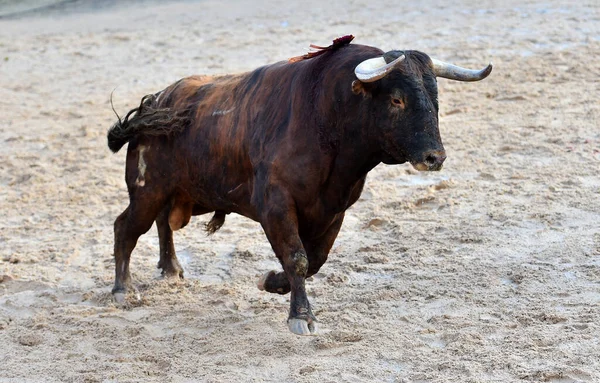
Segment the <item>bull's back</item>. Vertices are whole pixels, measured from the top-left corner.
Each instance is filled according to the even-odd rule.
[[[292,64],[283,62],[259,68],[246,74],[217,77],[205,76],[191,76],[178,81],[158,94],[159,107],[170,108],[189,113],[190,121],[188,128],[169,143],[173,162],[186,168],[176,170],[185,174],[187,179],[181,179],[176,182],[187,190],[193,200],[198,201],[208,209],[234,211],[254,218],[256,201],[252,201],[252,194],[263,194],[259,187],[263,187],[273,164],[306,163],[306,158],[297,160],[295,156],[314,156],[319,150],[315,132],[310,131],[310,126],[302,115],[307,113],[303,110],[307,105],[303,78],[307,64],[303,62]],[[314,159],[315,166],[323,166],[321,159]],[[302,173],[295,171],[293,177],[297,180]]]
[[[281,130],[287,122],[278,115],[285,97],[281,97],[282,89],[276,89],[264,79],[269,66],[245,74],[219,77],[193,76],[182,79],[157,94],[158,107],[171,109],[190,115],[187,129],[168,140],[156,140],[156,152],[169,152],[171,167],[175,167],[170,178],[176,177],[173,182],[193,200],[210,210],[234,211],[254,218],[255,210],[251,205],[251,196],[254,190],[255,167],[260,165],[267,149],[272,147],[275,135],[271,127],[276,126]],[[273,95],[272,88],[278,96]]]

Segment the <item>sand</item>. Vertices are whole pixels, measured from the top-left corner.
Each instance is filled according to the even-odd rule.
[[[453,1],[432,0],[420,2],[309,0],[301,2],[115,2],[91,4],[79,1],[53,9],[1,17],[0,30],[0,382],[587,382],[600,382],[600,102],[600,12],[598,1]],[[201,228],[210,216],[195,217],[189,226],[175,234],[176,247],[187,278],[180,282],[162,280],[157,269],[158,243],[155,227],[140,239],[132,257],[132,273],[143,299],[120,308],[112,302],[112,221],[129,204],[124,179],[124,150],[113,156],[106,146],[106,131],[115,119],[107,99],[114,88],[115,109],[122,113],[138,104],[139,98],[189,74],[236,73],[305,53],[309,44],[326,45],[343,34],[354,34],[357,42],[387,49],[419,49],[437,58],[476,69],[494,61],[494,73],[481,83],[463,83],[440,79],[440,130],[449,157],[440,173],[417,173],[409,165],[379,166],[370,173],[361,199],[350,209],[327,264],[306,285],[322,330],[317,337],[297,337],[287,331],[288,298],[259,291],[255,284],[261,274],[279,266],[258,223],[232,214],[219,232],[208,238]]]

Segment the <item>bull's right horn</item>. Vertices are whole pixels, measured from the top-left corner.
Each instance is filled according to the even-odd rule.
[[[384,77],[399,63],[405,59],[405,55],[402,55],[388,64],[383,57],[379,57],[365,60],[355,67],[355,74],[358,79],[363,82],[373,82],[378,80]]]
[[[459,81],[478,81],[487,77],[491,72],[493,67],[491,63],[485,68],[481,70],[473,70],[467,69],[451,64],[432,58],[431,58],[433,65],[434,74],[438,77],[446,78]]]

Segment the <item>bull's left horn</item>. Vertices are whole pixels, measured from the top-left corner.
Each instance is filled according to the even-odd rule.
[[[432,58],[433,70],[436,76],[459,81],[478,81],[487,77],[491,72],[493,67],[491,62],[486,68],[479,70],[472,70],[464,68]]]
[[[355,74],[358,79],[363,82],[373,82],[378,80],[386,76],[397,64],[405,59],[405,55],[402,55],[388,64],[383,57],[379,57],[365,60],[358,65],[355,69]]]

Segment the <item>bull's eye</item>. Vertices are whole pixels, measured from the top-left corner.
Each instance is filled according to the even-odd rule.
[[[405,105],[403,99],[396,97],[392,97],[391,102],[393,106],[398,107],[404,109]]]

